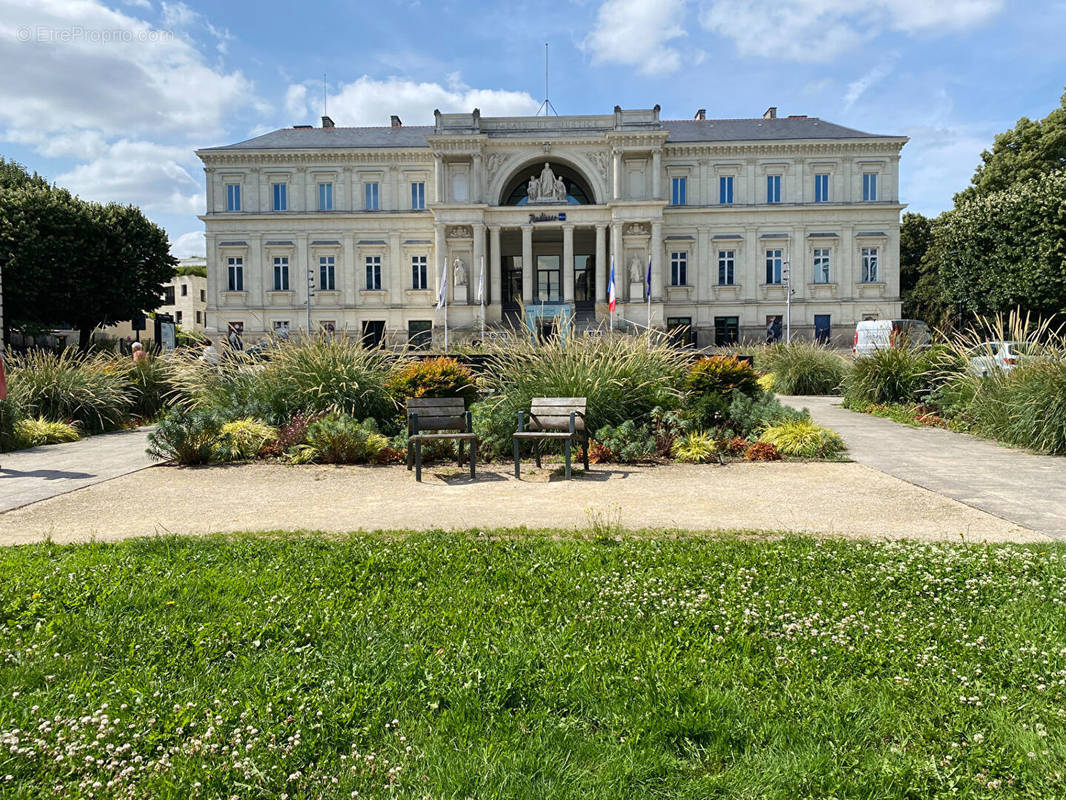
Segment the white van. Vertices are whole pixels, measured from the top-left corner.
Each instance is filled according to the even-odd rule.
[[[887,319],[885,320],[865,320],[857,323],[853,346],[853,355],[859,356],[868,354],[876,350],[895,346],[926,347],[930,341],[930,336],[926,325],[922,320],[902,319]]]

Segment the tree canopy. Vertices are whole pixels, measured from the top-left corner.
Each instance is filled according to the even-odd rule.
[[[142,311],[156,309],[163,301],[162,284],[173,278],[175,265],[165,232],[134,207],[84,202],[61,187],[54,187],[14,162],[0,160],[0,259],[6,259],[4,274],[5,323],[51,328],[65,323],[79,331],[81,347],[87,347],[94,328],[128,319]]]
[[[970,186],[957,195],[957,199],[968,200],[1037,179],[1053,171],[1066,168],[1066,92],[1063,93],[1059,106],[1041,120],[1035,122],[1023,116],[1012,129],[996,136],[992,150],[981,153],[982,163],[977,167]]]

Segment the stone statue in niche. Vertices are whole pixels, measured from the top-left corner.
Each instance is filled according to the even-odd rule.
[[[565,203],[567,199],[567,191],[564,179],[560,176],[556,176],[550,166],[549,162],[545,162],[539,177],[532,175],[527,185],[527,197],[529,203]]]
[[[634,254],[631,260],[629,270],[631,283],[644,283],[646,275],[642,258],[640,254]]]
[[[462,259],[457,257],[453,262],[454,278],[454,286],[465,286],[467,282],[466,268]]]

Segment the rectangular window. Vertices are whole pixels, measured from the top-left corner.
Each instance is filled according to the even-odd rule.
[[[335,276],[335,256],[322,256],[319,258],[320,278],[319,287],[321,291],[336,291]]]
[[[273,291],[289,291],[289,257],[273,257]]]
[[[412,256],[411,262],[412,264],[412,288],[416,290],[426,290],[428,285],[427,264],[427,256],[423,255]]]
[[[687,286],[687,252],[681,252],[671,252],[671,286]]]
[[[364,206],[365,210],[379,210],[379,184],[376,182],[370,182],[365,184],[364,189]]]
[[[272,184],[273,200],[273,211],[283,211],[287,210],[287,185],[283,183]]]
[[[181,287],[181,296],[187,296],[188,294],[188,285],[186,284],[182,284]]]
[[[281,338],[288,338],[290,327],[288,320],[275,320],[273,323],[273,331],[275,335]]]
[[[373,291],[381,290],[381,256],[367,256],[365,259],[366,273],[366,289]]]
[[[691,317],[667,317],[666,322],[666,327],[668,336],[671,342],[677,346],[695,346],[696,340],[695,332],[692,328],[692,321]]]
[[[831,319],[829,314],[814,314],[815,341],[820,344],[829,344],[831,339]]]
[[[813,254],[813,260],[814,272],[813,277],[814,283],[827,284],[831,282],[830,271],[830,251],[827,247],[826,249],[814,249]]]
[[[203,290],[200,290],[200,302],[206,302],[206,290],[201,289]]]
[[[183,312],[179,310],[175,314],[175,323],[179,325],[183,323]]]
[[[733,316],[726,317],[714,317],[715,335],[715,346],[723,346],[737,343],[739,339],[739,317]]]
[[[720,250],[718,253],[718,285],[735,285],[735,250]]]
[[[767,203],[777,203],[781,202],[781,175],[768,175],[766,183],[767,187],[766,200]]]
[[[411,185],[411,206],[412,210],[425,210],[425,182],[413,182]]]
[[[783,261],[781,249],[768,249],[766,252],[766,284],[782,284],[782,269]]]
[[[410,348],[422,350],[429,349],[432,342],[432,320],[412,320],[408,322],[408,344]]]
[[[872,202],[877,201],[877,173],[863,173],[863,201],[868,202]]]
[[[227,211],[241,211],[241,188],[240,184],[226,184],[227,200]]]
[[[202,320],[202,312],[196,310],[195,315],[195,323],[197,324],[201,324]]]
[[[326,211],[333,210],[333,183],[318,183],[319,203],[319,210]]]
[[[874,283],[879,282],[878,257],[878,248],[874,247],[864,247],[861,251],[861,282],[866,283]]]
[[[671,204],[676,206],[681,205],[686,205],[687,185],[687,177],[673,177],[671,180]]]
[[[175,291],[173,286],[164,286],[164,298],[163,305],[174,305],[175,301]]]
[[[815,174],[814,179],[814,201],[817,203],[825,203],[829,201],[829,174]]]
[[[228,291],[235,292],[244,291],[243,286],[243,258],[239,257],[230,257],[227,261],[228,283]],[[202,291],[201,301],[205,301],[204,291]]]
[[[719,183],[720,195],[719,202],[722,204],[732,204],[734,201],[734,176],[721,176]]]
[[[361,340],[364,347],[371,348],[381,347],[384,343],[385,329],[386,324],[384,320],[368,320],[362,322],[361,329]]]

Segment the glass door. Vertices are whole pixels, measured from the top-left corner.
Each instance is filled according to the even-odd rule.
[[[536,272],[537,302],[550,303],[562,303],[562,295],[560,260],[559,255],[538,255],[536,259]]]

